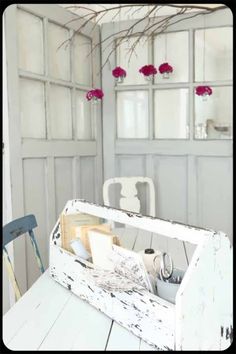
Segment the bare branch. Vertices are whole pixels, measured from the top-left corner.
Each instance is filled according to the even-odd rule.
[[[206,6],[200,6],[190,5],[186,4],[182,6],[183,5],[171,4],[165,4],[165,6],[179,8],[196,9],[198,9],[207,10],[211,12],[212,11],[216,9],[218,10],[227,8],[227,6],[226,5],[220,6],[215,7],[217,8],[210,8]]]
[[[114,4],[114,6],[107,8],[99,4],[102,9],[96,10],[92,9],[92,8],[80,5],[67,6],[66,9],[73,9],[84,10],[89,13],[76,17],[64,24],[64,28],[73,22],[78,21],[82,22],[78,28],[73,33],[70,38],[62,42],[58,49],[67,43],[66,47],[72,42],[76,34],[81,32],[87,25],[91,26],[90,34],[91,36],[96,27],[105,16],[110,13],[114,14],[111,20],[112,22],[120,14],[122,9],[127,9],[124,14],[126,15],[132,11],[131,16],[137,15],[142,10],[148,6],[148,8],[144,15],[136,20],[127,28],[115,32],[102,39],[99,39],[97,43],[94,43],[88,55],[92,55],[96,48],[103,45],[103,52],[105,52],[112,43],[112,50],[107,54],[100,71],[101,71],[108,62],[111,56],[121,44],[127,41],[131,38],[136,38],[128,50],[129,56],[128,62],[129,64],[133,54],[136,55],[136,48],[143,38],[145,43],[156,34],[163,33],[169,27],[179,22],[187,20],[201,15],[205,15],[228,7],[225,5],[220,5],[212,8],[203,4],[195,4],[191,5],[185,4],[181,5],[177,4]],[[174,14],[158,17],[156,15],[160,9],[165,8],[176,8],[178,11]],[[196,11],[191,15],[190,10],[199,10],[201,11]],[[139,29],[140,24],[144,24],[142,30]],[[180,16],[184,14],[187,16]]]

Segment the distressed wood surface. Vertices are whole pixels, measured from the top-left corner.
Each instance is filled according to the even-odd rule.
[[[174,349],[174,306],[166,301],[150,293],[144,289],[118,292],[110,292],[95,285],[88,275],[88,270],[82,265],[81,258],[78,263],[78,258],[56,246],[52,246],[50,252],[50,272],[53,278],[59,282],[81,298],[88,302],[107,315],[139,337],[151,344],[155,344],[159,349]]]
[[[3,318],[3,339],[5,344],[13,350],[29,348],[33,350],[81,350],[159,350],[154,346],[149,344],[132,333],[94,307],[79,298],[70,291],[53,280],[46,271],[11,309]],[[120,237],[125,239],[130,249],[138,250],[140,244],[139,237],[143,236],[147,241],[147,247],[151,246],[158,249],[166,250],[165,236],[155,233],[150,236],[143,230],[121,228],[114,231],[121,236]],[[228,298],[225,300],[228,306],[224,303],[220,303],[222,313],[223,312],[221,331],[222,335],[219,341],[222,348],[227,348],[232,337],[232,317],[231,313],[232,307],[232,300],[230,292],[226,291]],[[197,259],[193,251],[196,246],[191,244],[185,243],[191,247],[186,247],[186,255],[183,247],[182,250],[182,257],[178,256],[179,262],[188,262],[183,258],[187,256],[191,267]],[[56,224],[50,241],[51,247],[55,242],[60,247],[60,228]],[[179,317],[180,311],[180,306],[177,312],[176,324],[180,323],[183,330],[189,326],[189,316],[186,316],[186,323],[182,323],[182,316]],[[220,258],[224,257],[230,245],[226,245],[217,253]],[[224,270],[221,269],[222,262],[217,262],[217,272],[221,273],[227,270],[227,261]],[[232,274],[229,270],[228,276],[225,280],[225,284],[229,284]],[[183,348],[187,342],[185,337],[182,341]],[[220,291],[221,283],[220,281],[216,293]],[[58,304],[52,306],[51,298]],[[68,317],[70,320],[70,326],[67,325]],[[186,273],[186,280],[190,275]],[[41,328],[38,332],[34,329]],[[183,286],[186,286],[186,282],[183,282]],[[181,248],[177,248],[179,253]],[[130,241],[126,240],[129,238],[130,233]],[[187,314],[192,313],[188,310]],[[177,331],[177,335],[181,334]]]
[[[51,235],[51,247],[50,256],[51,274],[55,279],[103,312],[115,320],[112,325],[114,331],[120,331],[119,323],[141,338],[140,345],[144,340],[158,349],[163,349],[165,350],[174,349],[175,332],[174,323],[174,307],[162,317],[161,315],[163,308],[158,308],[158,315],[151,309],[149,304],[151,294],[146,294],[142,299],[143,305],[137,295],[137,291],[130,292],[131,298],[124,292],[122,293],[110,294],[105,291],[98,288],[91,282],[85,272],[79,270],[81,263],[74,264],[75,257],[55,246],[60,246],[60,225],[57,223]],[[154,235],[145,229],[130,228],[126,228],[119,234],[122,246],[136,251],[153,246],[158,245],[158,235]],[[90,206],[94,206],[94,204],[83,202],[77,200],[68,202],[64,209],[64,214],[68,214],[81,211],[91,213]],[[175,253],[175,249],[180,253],[181,263],[180,267],[186,269],[187,265],[186,254],[183,253],[183,244],[176,239],[172,239],[173,244],[171,253]],[[109,220],[120,221],[120,219],[114,219],[116,212],[121,212],[124,216],[126,213],[119,210],[112,210],[112,208],[106,208],[106,210],[113,212],[112,216]],[[106,213],[99,214],[99,209],[105,210],[101,206],[97,208],[95,215],[106,218]],[[151,301],[153,306],[157,299],[163,301],[156,296]],[[166,301],[165,307],[169,309],[171,308],[170,304]],[[143,220],[138,220],[137,225],[140,226]],[[161,327],[156,326],[158,321],[162,323]],[[81,206],[86,205],[86,208],[81,210]],[[148,318],[148,321],[144,318],[145,314]],[[129,216],[136,216],[129,213]],[[159,307],[163,305],[159,303]]]
[[[232,257],[232,246],[227,235],[219,231],[206,241],[198,245],[180,287],[176,297],[176,350],[224,350],[229,347],[233,338],[232,307],[232,272],[233,268]]]
[[[149,344],[154,345],[157,350],[190,349],[213,349],[226,348],[232,338],[232,300],[229,295],[232,282],[230,276],[226,277],[225,284],[227,305],[225,310],[219,301],[222,291],[218,284],[222,275],[223,270],[231,274],[230,251],[231,246],[228,237],[222,233],[190,226],[150,217],[143,216],[139,214],[97,205],[80,200],[68,201],[63,211],[64,214],[72,214],[78,212],[83,212],[111,220],[138,227],[140,228],[135,236],[134,229],[128,229],[121,236],[121,240],[125,240],[125,233],[132,231],[134,237],[130,239],[129,248],[139,250],[140,236],[144,238],[147,230],[156,233],[151,235],[146,235],[147,243],[152,246],[161,241],[163,249],[165,245],[161,237],[166,236],[172,238],[172,245],[167,244],[169,253],[179,255],[184,252],[185,257],[178,257],[173,260],[176,267],[187,270],[176,296],[176,304],[171,307],[169,302],[163,303],[159,297],[141,289],[133,289],[129,291],[113,292],[97,286],[89,276],[89,265],[75,259],[76,257],[57,246],[57,242],[50,247],[50,253],[51,275],[59,282],[113,319]],[[220,264],[216,273],[217,252],[225,242],[229,243],[222,255],[226,265],[224,269]],[[184,243],[186,242],[194,244],[194,248]],[[200,326],[202,316],[205,324]],[[50,236],[55,237],[55,229]],[[209,336],[207,328],[211,328]],[[120,327],[116,327],[118,332]]]
[[[204,239],[212,235],[213,230],[182,224],[171,220],[166,220],[157,218],[150,216],[144,216],[140,214],[128,211],[117,209],[88,202],[84,200],[78,199],[74,199],[67,202],[63,211],[64,214],[73,214],[78,212],[82,212],[97,216],[105,219],[121,223],[139,228],[148,231],[161,234],[161,235],[178,240],[190,242],[197,245]]]
[[[148,344],[117,323],[112,320],[94,307],[82,300],[77,296],[70,292],[50,277],[47,270],[33,285],[13,307],[7,313],[3,318],[3,340],[6,345],[15,350],[19,348],[26,348],[25,344],[28,340],[28,336],[24,329],[25,324],[29,321],[29,326],[36,328],[43,325],[38,321],[40,310],[48,314],[44,321],[49,321],[52,325],[47,331],[41,332],[40,345],[38,345],[39,341],[35,333],[31,337],[31,347],[34,350],[126,350],[151,350],[157,351],[156,347]],[[118,228],[113,231],[125,241],[129,249],[133,249],[136,239],[142,230],[121,228]],[[47,312],[50,304],[49,292],[51,297],[57,301],[58,297],[62,293],[68,301],[62,306],[58,308],[58,312],[56,316],[52,311]],[[58,243],[60,227],[55,227],[55,232],[54,237]],[[70,328],[66,324],[69,317],[70,321]],[[143,247],[150,247],[149,241],[148,243]],[[146,240],[150,240],[151,236],[149,235]],[[144,230],[145,236],[147,235]],[[14,339],[17,334],[17,338]]]
[[[31,318],[30,326],[36,327],[40,325],[38,321],[38,312],[35,310],[48,312],[49,303],[48,298],[48,293],[50,293],[52,298],[57,299],[60,291],[66,296],[71,294],[69,300],[58,312],[56,319],[51,320],[52,312],[48,314],[49,320],[53,322],[52,327],[45,333],[40,346],[34,335],[32,335],[31,346],[34,350],[84,350],[88,349],[101,350],[158,350],[153,346],[148,344],[109,318],[92,306],[83,301],[77,296],[67,291],[68,290],[50,278],[47,270],[23,296],[7,314],[3,319],[4,343],[13,349],[24,348],[24,344],[27,340],[27,334],[23,329],[26,322]],[[125,236],[126,241],[132,248],[139,230],[131,229],[130,238],[130,242],[128,242],[129,236],[129,231],[125,228],[120,228],[115,230],[116,235]],[[17,343],[13,341],[16,333],[22,344]],[[69,317],[71,319],[70,326],[70,331],[66,325]],[[145,247],[150,247],[149,242]],[[44,300],[42,307],[42,298]],[[32,341],[35,343],[33,346]]]

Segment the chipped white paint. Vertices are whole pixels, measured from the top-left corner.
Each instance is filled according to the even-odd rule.
[[[232,249],[228,237],[222,233],[193,227],[151,217],[147,217],[134,213],[97,205],[81,200],[72,200],[67,203],[62,213],[69,214],[83,212],[111,220],[135,226],[141,229],[157,233],[184,241],[188,241],[197,245],[197,246],[176,296],[176,304],[174,305],[143,289],[136,289],[125,291],[110,291],[97,286],[93,278],[93,265],[62,249],[60,242],[60,226],[58,221],[53,230],[50,237],[50,274],[55,280],[129,330],[133,333],[158,349],[167,350],[218,350],[227,348],[230,344],[232,339]],[[115,272],[112,277],[117,277]]]
[[[228,238],[225,234],[219,232],[214,234],[206,240],[202,240],[196,249],[176,297],[176,350],[223,350],[230,346],[232,338],[232,285],[233,281],[232,274],[233,267],[232,258],[232,247]]]
[[[128,329],[139,337],[151,344],[156,344],[158,348],[165,349],[174,349],[174,327],[175,323],[174,316],[174,306],[150,293],[144,289],[134,290],[129,290],[121,292],[116,291],[112,292],[108,291],[97,286],[90,276],[89,268],[85,268],[84,265],[92,265],[75,256],[55,245],[50,249],[50,273],[53,278],[71,291],[103,312],[120,324]]]

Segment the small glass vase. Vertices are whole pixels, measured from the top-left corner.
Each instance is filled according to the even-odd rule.
[[[154,75],[152,74],[150,75],[145,75],[144,77],[146,81],[151,82],[153,81]]]
[[[169,79],[170,75],[170,72],[165,72],[162,74],[162,78],[165,79]]]
[[[93,105],[98,103],[98,98],[96,97],[92,97],[91,102]]]
[[[208,100],[208,93],[207,95],[206,93],[202,95],[202,101],[204,101],[204,102]]]
[[[124,79],[124,76],[120,76],[116,78],[115,79],[116,83],[120,84],[123,83]]]

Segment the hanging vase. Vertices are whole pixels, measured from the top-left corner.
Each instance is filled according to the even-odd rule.
[[[94,106],[96,104],[98,103],[98,98],[96,97],[92,97],[91,102]]]
[[[163,79],[169,79],[170,75],[169,77],[169,72],[164,72],[162,75]]]
[[[149,75],[144,76],[145,80],[149,82],[151,82],[153,80],[154,76],[153,74]]]
[[[124,82],[124,76],[120,76],[115,79],[116,83],[120,84]]]

